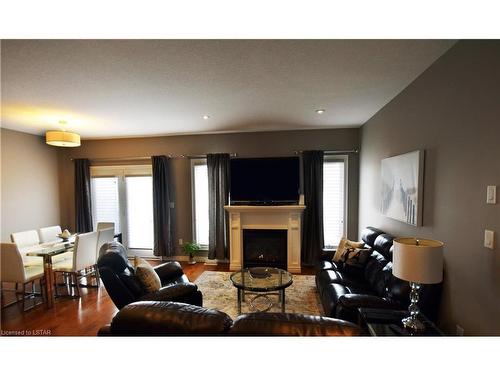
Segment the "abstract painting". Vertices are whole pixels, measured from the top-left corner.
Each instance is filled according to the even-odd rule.
[[[422,225],[423,172],[424,162],[424,150],[418,150],[412,152],[388,158],[382,160],[381,165],[382,197],[381,208],[382,214],[393,219],[401,221],[411,225],[418,226]]]

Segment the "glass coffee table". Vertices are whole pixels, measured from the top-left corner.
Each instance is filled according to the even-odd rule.
[[[254,295],[249,301],[250,306],[257,311],[264,312],[270,310],[273,304],[268,295],[278,295],[278,300],[281,306],[281,311],[285,313],[285,289],[293,283],[293,279],[292,274],[285,270],[271,267],[254,267],[250,268],[245,268],[232,274],[230,278],[233,284],[237,288],[238,310],[238,314],[241,314],[241,309],[242,301],[245,301],[245,295]],[[255,304],[257,299],[262,299],[266,301],[268,306],[263,309],[258,309]]]

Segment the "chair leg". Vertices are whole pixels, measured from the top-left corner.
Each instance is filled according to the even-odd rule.
[[[96,281],[97,286],[99,289],[100,285],[100,276],[99,271],[96,265],[94,267],[94,273]]]
[[[26,289],[26,285],[27,284],[23,283],[23,287],[22,300],[22,310],[23,312],[27,311],[25,309],[25,299]]]
[[[73,274],[74,280],[77,296],[79,299],[80,297],[80,289],[79,285],[78,276],[77,272],[74,272]]]

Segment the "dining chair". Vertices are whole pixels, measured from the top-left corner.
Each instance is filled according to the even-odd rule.
[[[17,297],[17,284],[22,284],[22,307],[23,311],[27,311],[25,301],[26,303],[26,298],[33,298],[41,293],[43,298],[42,288],[42,284],[44,281],[44,272],[43,267],[39,265],[29,266],[25,266],[23,260],[22,255],[18,247],[15,243],[1,243],[0,247],[1,255],[1,278],[0,280],[1,296],[2,301],[4,301],[4,292],[3,283],[16,283],[16,301],[13,302],[2,307],[2,308],[7,307],[19,301]],[[35,286],[35,281],[39,281],[40,293],[36,293]],[[26,285],[31,283],[31,291],[26,291]],[[34,303],[28,310],[40,304]]]
[[[38,229],[39,238],[41,243],[57,242],[61,242],[62,240],[58,235],[62,233],[61,227],[58,224],[57,226],[53,226],[41,228]]]
[[[113,235],[114,233],[115,223],[113,222],[98,222],[97,224],[96,231],[102,230],[105,229],[113,228]]]
[[[114,229],[113,227],[109,227],[106,229],[98,230],[98,236],[96,250],[96,263],[93,267],[97,275],[97,277],[99,277],[97,264],[97,259],[99,258],[99,254],[101,247],[106,243],[115,241],[114,240]]]
[[[40,240],[38,232],[35,230],[30,230],[26,231],[18,232],[11,234],[11,241],[15,243],[21,255],[23,262],[24,266],[43,266],[43,261],[41,257],[26,256],[26,254],[29,248],[39,244]]]
[[[68,286],[71,290],[73,288],[76,292],[70,291],[69,295],[73,296],[80,297],[80,292],[79,279],[91,277],[95,278],[97,286],[99,286],[99,279],[96,268],[92,267],[96,264],[96,249],[98,237],[98,232],[91,232],[77,235],[75,241],[72,259],[60,262],[53,265],[53,270],[55,274],[62,273],[64,280],[68,280]],[[70,276],[67,278],[63,276]]]
[[[61,227],[58,224],[57,226],[53,226],[41,228],[38,229],[39,238],[41,243],[46,243],[63,242],[63,239],[57,236],[62,233]],[[71,252],[65,252],[65,253],[53,256],[52,261],[53,263],[57,263],[66,260],[72,259],[73,253]]]
[[[108,242],[112,242],[114,239],[114,229],[112,228],[107,228],[109,229],[98,230],[98,236],[96,250],[96,260],[99,256],[99,252],[102,245]]]

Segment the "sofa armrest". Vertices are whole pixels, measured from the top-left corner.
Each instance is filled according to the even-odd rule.
[[[400,309],[401,305],[397,303],[383,298],[378,296],[365,294],[346,294],[339,297],[339,305],[346,308],[350,309],[365,308]]]
[[[358,308],[369,308],[392,309],[401,309],[401,305],[397,303],[380,297],[375,295],[361,294],[346,294],[341,296],[340,296],[337,304],[335,308],[335,317],[339,319],[346,320],[355,323],[359,323],[359,315]]]
[[[335,249],[325,248],[324,247],[321,251],[320,256],[320,260],[327,261],[332,261],[333,258],[336,251]]]
[[[179,302],[190,303],[196,305],[201,306],[201,300],[198,295],[201,294],[196,285],[192,283],[180,283],[178,284],[170,285],[162,288],[157,291],[149,293],[141,297],[138,301],[174,301]]]
[[[100,328],[97,333],[97,336],[112,336],[111,330],[111,326],[109,324]]]
[[[169,280],[177,278],[183,275],[184,274],[181,266],[179,262],[175,261],[170,261],[172,262],[167,262],[154,267],[155,272],[157,273],[161,281],[162,280]]]
[[[192,335],[198,336],[211,335],[221,335],[228,331],[232,324],[231,318],[226,314],[217,310],[205,308],[184,303],[157,301],[143,301],[133,303],[126,306],[115,315],[108,330],[111,335],[120,336],[168,336],[173,335],[177,336]]]
[[[293,313],[281,313],[258,312],[241,315],[235,320],[230,332],[232,335],[239,336],[354,336],[359,335],[360,331],[359,327],[352,323],[327,317]]]

